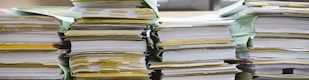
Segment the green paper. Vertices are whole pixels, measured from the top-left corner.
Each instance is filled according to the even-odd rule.
[[[233,40],[233,42],[235,42],[237,44],[247,44],[250,39],[253,39],[256,34],[254,29],[253,26],[255,20],[257,16],[253,15],[244,15],[246,16],[242,16],[235,20],[235,22],[230,26],[229,27]]]
[[[240,72],[242,73],[237,73],[236,75],[236,79],[234,80],[253,80],[253,76],[252,73],[244,72]]]
[[[148,4],[149,8],[152,8],[156,13],[159,18],[159,11],[157,6],[158,6],[157,4],[157,0],[146,0],[144,1]]]
[[[71,76],[70,71],[70,69],[66,66],[59,64],[59,67],[62,69],[65,76],[64,76],[63,80],[70,80]]]
[[[219,10],[219,15],[222,17],[228,17],[236,14],[242,11],[243,10],[244,10],[248,7],[242,4],[246,3],[245,2],[245,0],[239,0],[239,1],[229,6],[223,8]]]

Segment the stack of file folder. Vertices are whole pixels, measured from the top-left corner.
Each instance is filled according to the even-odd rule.
[[[77,80],[143,80],[149,80],[151,71],[149,70],[146,64],[146,53],[148,52],[149,36],[151,29],[149,25],[156,23],[157,14],[151,3],[155,3],[156,0],[72,0],[74,6],[71,11],[73,11],[81,13],[81,17],[76,19],[76,22],[72,24],[70,30],[65,33],[66,38],[70,40],[72,48],[71,48],[69,64],[71,69],[72,75]]]
[[[309,2],[295,2],[273,1],[259,1],[255,2],[248,2],[251,7],[248,12],[251,14],[258,15],[253,19],[255,19],[253,25],[256,33],[255,38],[250,42],[253,47],[249,49],[251,50],[250,55],[254,62],[256,70],[256,75],[260,77],[259,80],[273,80],[278,79],[283,80],[281,79],[290,80],[309,80],[309,67],[308,69],[309,55],[309,46],[306,44],[309,43],[308,31],[309,27],[307,27],[309,19],[307,10],[308,10]]]
[[[153,63],[150,67],[157,70],[161,70],[163,75],[161,80],[203,80],[207,79],[212,80],[234,80],[237,70],[235,65],[231,65],[223,62],[225,60],[237,58],[235,52],[236,48],[235,45],[231,43],[231,39],[229,31],[226,25],[228,25],[233,21],[229,20],[222,20],[217,21],[192,21],[187,22],[179,21],[162,23],[156,30],[158,30],[158,34],[160,41],[157,45],[165,50],[162,54],[162,62]],[[186,25],[182,24],[186,23]]]
[[[61,57],[61,51],[63,50],[58,49],[60,45],[58,43],[62,42],[57,32],[60,31],[60,27],[61,23],[58,19],[51,17],[39,15],[27,15],[19,16],[6,14],[2,13],[0,16],[0,75],[0,79],[3,80],[62,80],[64,77],[63,71],[60,65],[58,65],[62,63],[58,57]]]

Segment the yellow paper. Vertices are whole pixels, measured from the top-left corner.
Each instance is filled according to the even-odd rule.
[[[132,73],[129,72],[125,73],[76,73],[72,75],[75,77],[148,77],[149,75],[149,73]]]
[[[148,24],[154,22],[153,20],[146,20],[132,19],[79,19],[77,22],[77,24],[81,23],[82,24],[92,24],[107,23],[130,23],[128,24],[132,23],[133,25],[133,23],[140,24]]]
[[[140,8],[138,9],[137,9],[134,11],[138,14],[151,14],[155,15],[155,13],[152,9],[148,8]]]
[[[309,15],[309,13],[281,13],[284,15],[290,16],[303,17],[308,17]],[[305,35],[304,33],[303,35]],[[301,33],[300,34],[301,36]]]
[[[57,49],[54,44],[39,44],[23,43],[0,43],[0,50],[9,51],[14,50],[25,51],[29,51],[33,50],[37,51],[35,50],[40,51],[44,51],[57,50]]]
[[[286,74],[276,75],[262,74],[256,74],[256,76],[265,77],[278,78],[291,78],[291,80],[295,79],[304,79],[308,78],[309,80],[309,76],[304,75],[300,75]],[[294,79],[292,79],[292,78],[293,78]]]
[[[191,68],[202,67],[206,67],[204,68],[209,67],[217,67],[228,66],[228,64],[209,64],[194,66],[179,66],[169,65],[169,63],[164,63],[160,64],[161,63],[157,64],[153,64],[152,63],[151,68],[162,69],[167,69],[172,68],[170,69],[184,68]]]
[[[259,2],[249,2],[250,7],[251,6],[256,7],[268,6],[268,4],[267,3]]]
[[[74,64],[83,63],[87,64],[85,63],[91,63],[89,61],[89,57],[75,57],[70,59],[70,64]]]
[[[235,71],[229,71],[221,72],[207,73],[208,72],[202,73],[188,74],[178,75],[180,74],[172,75],[164,75],[167,77],[179,77],[192,76],[204,75],[205,76],[218,75],[231,74],[236,74],[237,73],[236,69]]]
[[[98,32],[86,31],[88,32],[84,31],[82,32],[76,31],[67,31],[65,35],[70,37],[71,36],[140,36],[140,33],[142,32],[123,32],[125,33],[119,32],[107,32],[101,31],[103,32]]]
[[[87,31],[89,32],[82,31],[84,32],[74,31],[69,31],[65,34],[66,36],[66,37],[72,41],[81,41],[88,40],[86,41],[91,40],[143,40],[141,35],[139,34],[142,32],[107,32],[103,31],[99,32],[95,32]]]
[[[299,8],[309,8],[309,6],[308,5],[296,4],[289,4],[288,7]]]
[[[120,71],[119,65],[125,65],[132,64],[145,65],[140,62],[140,61],[143,56],[143,54],[137,53],[139,54],[134,53],[132,54],[122,54],[117,57],[106,58],[98,59],[96,60],[98,61],[91,61],[90,63],[90,57],[87,57],[91,55],[91,54],[85,54],[72,56],[72,58],[70,60],[70,67],[71,67],[73,71],[78,70],[84,69],[84,71],[78,71],[80,72],[89,71],[86,69],[91,69],[89,68],[93,65],[99,65],[100,71],[98,72],[107,73],[111,73],[119,72],[122,70],[124,71],[126,70],[121,69]],[[92,55],[93,56],[104,56],[104,54],[100,54],[97,53],[93,54]],[[129,67],[128,67],[127,70],[134,69]],[[119,54],[118,52],[117,54]]]
[[[262,61],[254,61],[253,64],[298,64],[305,65],[309,65],[309,62],[305,62],[295,61],[290,61],[276,60],[267,60],[269,61],[264,60]]]
[[[159,43],[157,44],[160,46],[173,46],[184,45],[188,45],[203,44],[224,44],[229,43],[232,41],[230,40],[194,40],[182,41],[178,41],[174,40],[176,41],[167,41]]]
[[[101,51],[97,52],[86,52],[82,53],[83,55],[92,54],[140,54],[141,55],[145,53],[141,52],[130,52],[116,51],[110,51],[112,52],[106,51]],[[75,56],[74,55],[74,57],[75,57]]]
[[[52,63],[48,64],[36,63],[20,63],[10,64],[6,64],[0,63],[0,68],[59,68],[59,64],[58,66],[59,63]]]
[[[274,48],[260,48],[256,47],[254,48],[250,48],[251,51],[296,51],[292,49],[288,49]],[[303,52],[309,52],[309,50],[300,50]],[[296,48],[296,50],[297,50],[297,49]]]

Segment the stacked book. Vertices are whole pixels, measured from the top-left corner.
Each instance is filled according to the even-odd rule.
[[[251,50],[250,55],[254,62],[256,70],[256,75],[260,77],[260,80],[272,80],[276,79],[295,80],[308,80],[309,78],[309,46],[306,44],[309,43],[308,31],[309,27],[307,27],[309,19],[307,10],[308,10],[309,3],[305,2],[295,2],[273,1],[264,1],[260,2],[248,2],[251,7],[249,13],[252,14],[257,15],[253,24],[256,32],[255,39],[251,40],[251,44],[253,47],[249,49]]]
[[[154,0],[97,0],[72,0],[75,7],[71,10],[76,12],[81,13],[81,17],[76,19],[76,22],[72,24],[70,30],[65,33],[66,38],[71,41],[71,48],[69,64],[71,69],[72,75],[77,80],[122,80],[126,79],[131,80],[149,80],[150,76],[149,73],[151,72],[148,68],[146,64],[146,54],[148,50],[149,39],[150,29],[149,25],[155,23],[155,18],[157,18],[156,12],[151,6],[150,2],[155,3]]]
[[[228,25],[232,22],[230,20],[224,21],[209,21],[205,22],[199,21],[191,21],[187,20],[190,22],[184,21],[167,22],[160,25],[161,26],[155,29],[158,30],[158,35],[161,41],[156,45],[164,49],[164,52],[160,55],[162,55],[162,62],[154,63],[150,67],[158,70],[162,70],[162,80],[203,80],[207,79],[212,80],[234,80],[235,73],[237,72],[235,65],[231,65],[223,62],[224,60],[231,59],[236,59],[235,49],[235,45],[231,44],[231,39],[229,31],[226,25]]]
[[[0,79],[3,80],[63,80],[64,76],[62,69],[59,65],[62,62],[57,58],[61,56],[61,51],[58,47],[61,40],[57,32],[60,31],[60,27],[61,23],[56,19],[52,17],[45,16],[39,15],[28,15],[20,16],[10,15],[3,13],[0,16],[0,46]]]

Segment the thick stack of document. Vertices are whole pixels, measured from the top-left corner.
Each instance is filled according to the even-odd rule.
[[[207,79],[212,80],[234,80],[235,74],[237,71],[235,65],[231,65],[224,63],[224,60],[231,59],[236,59],[235,49],[235,45],[231,44],[231,39],[229,31],[226,25],[229,25],[232,21],[229,20],[225,21],[209,21],[205,22],[199,21],[190,21],[192,22],[183,21],[167,22],[162,24],[157,28],[160,41],[157,46],[164,48],[164,52],[162,55],[163,59],[161,63],[154,63],[150,66],[155,69],[161,69],[163,74],[164,74],[162,80],[203,80]]]
[[[307,27],[309,19],[308,16],[308,11],[307,13],[309,3],[305,2],[293,2],[271,1],[266,1],[264,2],[251,2],[249,3],[252,7],[250,11],[249,10],[250,14],[256,14],[257,16],[253,25],[256,31],[256,35],[252,42],[253,47],[251,49],[251,53],[250,55],[256,65],[256,74],[261,77],[261,80],[275,80],[275,78],[282,80],[282,79],[291,80],[309,80],[309,56],[309,46],[307,45],[309,42],[308,31],[309,27]],[[262,79],[266,77],[267,78],[274,78],[272,79]]]
[[[76,19],[76,22],[71,26],[70,30],[65,33],[66,37],[71,41],[70,66],[73,76],[78,80],[143,80],[149,80],[150,77],[149,73],[152,72],[148,70],[146,63],[146,54],[148,49],[147,47],[150,31],[148,25],[155,23],[154,18],[157,18],[156,12],[150,7],[144,7],[149,4],[143,0],[71,0],[75,6],[72,10],[78,12],[82,14],[81,18]]]
[[[4,15],[0,15],[0,72],[0,79],[3,80],[62,80],[64,77],[63,72],[59,65],[62,62],[58,59],[61,53],[57,46],[59,42],[61,42],[59,35],[58,37],[58,32],[60,29],[60,21],[52,17],[43,16],[37,15],[30,15],[20,16],[8,15],[2,14]]]
[[[81,12],[83,18],[105,18],[107,19],[94,20],[94,24],[96,22],[101,22],[103,21],[109,23],[113,23],[116,21],[112,18],[118,18],[116,22],[124,23],[122,22],[129,23],[148,23],[153,22],[151,19],[157,18],[156,12],[151,8],[148,5],[151,3],[149,2],[153,3],[157,1],[155,0],[152,1],[148,0],[72,0],[75,7],[71,10]],[[135,8],[138,7],[140,8]]]

